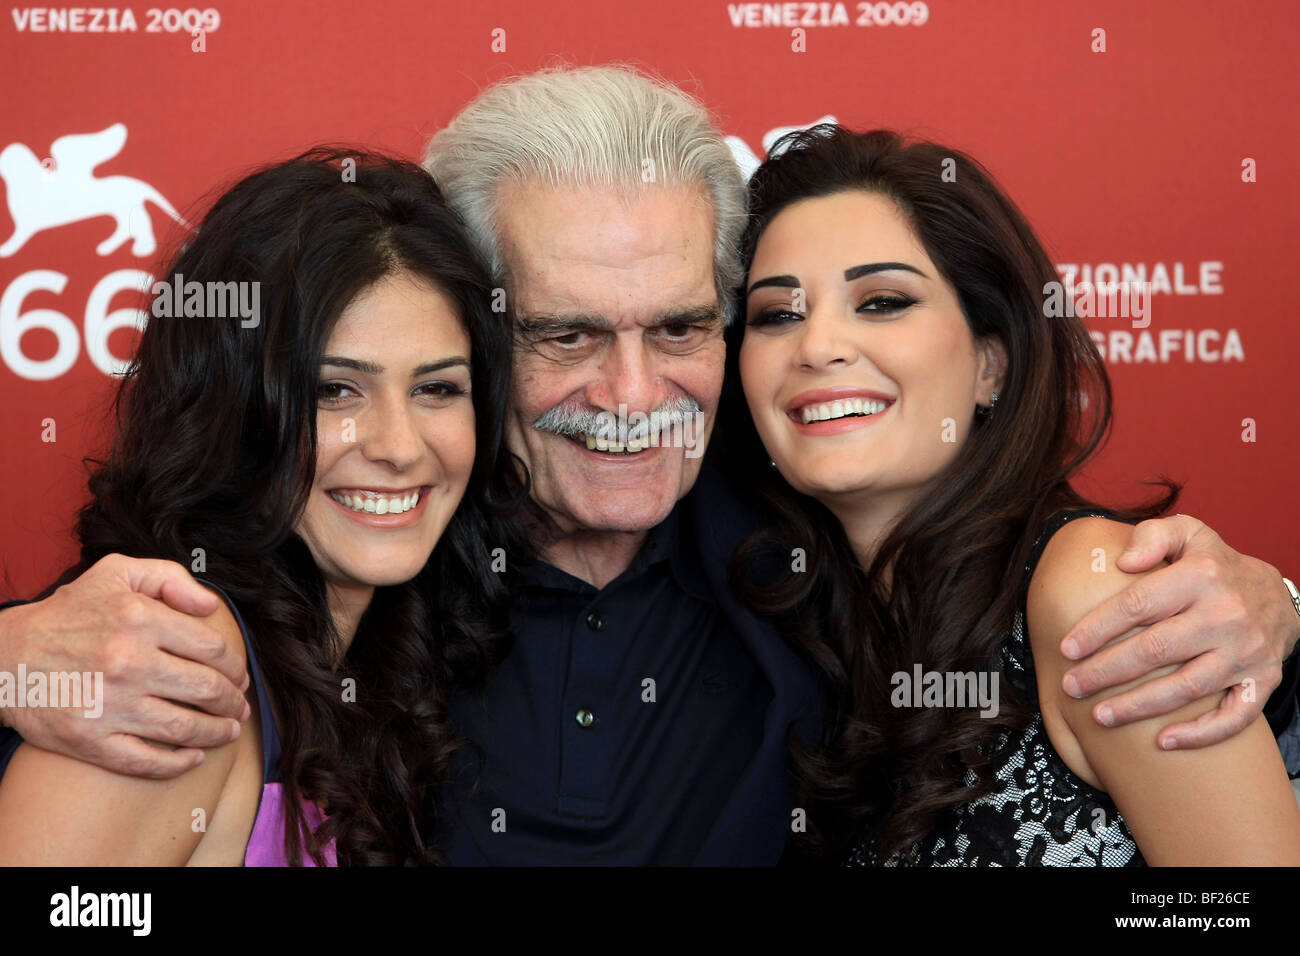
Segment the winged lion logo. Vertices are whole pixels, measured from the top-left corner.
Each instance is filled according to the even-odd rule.
[[[151,219],[145,203],[153,203],[182,225],[186,222],[161,193],[151,185],[134,177],[119,175],[96,177],[93,169],[120,153],[128,137],[125,124],[116,123],[96,133],[64,135],[53,142],[49,160],[43,162],[23,143],[12,143],[0,151],[0,178],[6,183],[8,207],[15,226],[14,234],[0,246],[0,257],[12,256],[40,231],[102,216],[113,217],[116,229],[95,248],[100,256],[108,256],[130,240],[132,253],[139,258],[153,254],[157,247]]]

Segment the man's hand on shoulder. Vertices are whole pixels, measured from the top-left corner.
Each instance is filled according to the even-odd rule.
[[[1149,865],[1297,865],[1300,861],[1300,816],[1278,749],[1266,722],[1255,717],[1245,729],[1210,747],[1163,750],[1162,724],[1171,720],[1188,725],[1224,711],[1240,693],[1212,685],[1205,695],[1147,719],[1100,726],[1094,711],[1128,695],[1154,689],[1162,699],[1175,699],[1187,689],[1178,676],[1192,665],[1155,667],[1114,689],[1120,696],[1099,702],[1067,695],[1061,682],[1069,662],[1060,652],[1060,639],[1083,613],[1126,589],[1153,579],[1166,568],[1140,573],[1136,581],[1113,560],[1130,540],[1127,526],[1103,519],[1082,518],[1069,523],[1052,538],[1033,577],[1026,609],[1044,723],[1055,748],[1074,773],[1112,797]],[[1123,635],[1108,650],[1141,645],[1155,627]]]
[[[1073,660],[1087,657],[1064,675],[1065,690],[1082,699],[1170,664],[1182,665],[1172,674],[1106,700],[1093,713],[1100,723],[1120,725],[1172,712],[1193,701],[1236,685],[1238,693],[1227,694],[1219,708],[1192,722],[1176,723],[1160,732],[1161,747],[1196,748],[1214,744],[1242,731],[1262,713],[1266,700],[1282,680],[1282,663],[1300,639],[1300,624],[1278,571],[1267,563],[1235,551],[1202,522],[1184,515],[1139,523],[1116,567],[1128,573],[1146,572],[1166,559],[1171,564],[1139,579],[1080,619],[1061,642],[1061,654]],[[1149,625],[1137,639],[1106,647],[1108,643],[1134,628]]]
[[[109,555],[44,600],[0,611],[0,669],[15,673],[21,663],[28,674],[86,672],[103,675],[102,715],[89,719],[80,708],[16,707],[3,710],[4,721],[35,746],[131,776],[169,778],[190,769],[203,760],[202,748],[216,747],[235,739],[248,708],[243,692],[249,684],[245,662],[222,633],[204,620],[223,606],[221,598],[174,562]]]
[[[256,810],[261,773],[251,777],[248,767],[260,772],[260,764],[249,752],[258,739],[255,731],[247,740],[230,741],[205,751],[202,765],[169,780],[124,775],[26,743],[17,749],[0,784],[0,865],[113,866],[171,866],[233,863],[243,858],[242,845],[232,845],[232,834],[245,840]],[[216,612],[201,619],[219,635],[234,658],[246,661],[245,645],[235,617],[224,603],[219,602]]]

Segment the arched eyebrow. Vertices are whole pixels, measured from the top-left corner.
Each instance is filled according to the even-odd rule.
[[[898,270],[910,272],[928,279],[928,275],[921,270],[908,264],[899,262],[879,262],[858,265],[844,270],[844,281],[848,282],[878,272]],[[801,284],[795,275],[779,275],[758,280],[750,286],[747,294],[764,287],[798,288]]]
[[[321,367],[330,366],[353,369],[364,374],[377,377],[384,373],[385,368],[371,362],[339,356],[332,356],[326,355],[321,358]],[[437,361],[423,364],[412,371],[412,377],[417,377],[451,367],[459,366],[470,367],[468,358],[461,356],[455,356]]]
[[[470,367],[470,362],[468,358],[461,356],[457,356],[430,363],[422,364],[412,371],[412,377],[418,377],[452,367]]]
[[[879,262],[855,266],[845,270],[844,277],[846,282],[878,272],[899,270],[911,272],[925,278],[929,278],[924,272],[909,264],[898,262]]]
[[[751,284],[747,293],[751,293],[757,289],[767,287],[798,288],[800,284],[796,276],[789,275],[779,275],[762,279]]]

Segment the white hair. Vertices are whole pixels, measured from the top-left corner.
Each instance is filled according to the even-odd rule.
[[[556,185],[643,187],[649,171],[655,183],[700,186],[709,199],[714,218],[714,279],[721,309],[729,322],[736,310],[735,291],[743,280],[738,247],[746,216],[746,186],[729,147],[700,102],[669,83],[626,66],[555,67],[504,81],[484,90],[443,129],[430,139],[423,162],[465,223],[472,239],[498,280],[507,277],[495,207],[502,182],[538,182]]]

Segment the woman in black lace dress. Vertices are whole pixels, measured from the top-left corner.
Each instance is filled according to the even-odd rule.
[[[1071,304],[1088,289],[1060,289],[1056,271],[1022,216],[979,165],[958,151],[878,132],[859,134],[825,125],[787,137],[751,181],[752,221],[746,240],[745,324],[732,348],[753,422],[733,419],[729,464],[747,472],[778,517],[773,531],[740,549],[733,579],[758,610],[779,616],[835,688],[836,722],[824,749],[799,756],[815,842],[855,864],[995,865],[1300,864],[1300,814],[1268,723],[1261,719],[1229,741],[1197,750],[1161,751],[1156,733],[1169,720],[1190,720],[1219,706],[1224,690],[1163,718],[1108,729],[1093,721],[1096,699],[1075,700],[1061,686],[1069,665],[1058,646],[1073,623],[1132,580],[1115,566],[1135,521],[1167,510],[1178,493],[1174,486],[1147,508],[1107,511],[1082,498],[1068,482],[1100,444],[1109,425],[1110,391],[1103,364]],[[1148,303],[1138,288],[1120,289],[1114,303],[1136,314]]]

